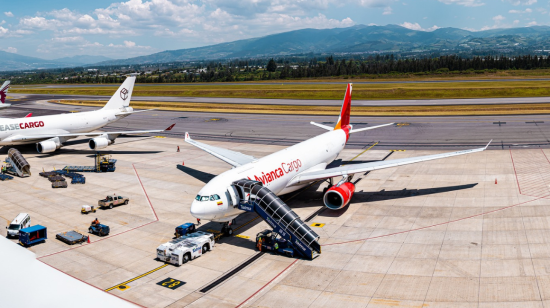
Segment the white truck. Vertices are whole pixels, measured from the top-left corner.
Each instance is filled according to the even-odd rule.
[[[215,243],[214,234],[201,231],[197,231],[183,236],[161,245],[157,249],[157,258],[162,261],[179,266],[187,262],[200,256],[213,248]]]

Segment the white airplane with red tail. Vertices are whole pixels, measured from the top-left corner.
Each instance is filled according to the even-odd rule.
[[[259,181],[276,195],[286,194],[300,189],[315,181],[328,179],[341,178],[337,183],[326,191],[323,198],[325,206],[332,210],[341,209],[348,205],[356,187],[351,181],[355,173],[359,173],[461,155],[484,151],[490,143],[481,148],[424,156],[391,160],[348,165],[326,169],[327,165],[335,159],[344,148],[351,134],[394,124],[392,123],[358,129],[354,129],[350,123],[350,116],[352,85],[348,84],[339,119],[334,128],[313,122],[310,123],[329,131],[325,133],[259,159],[245,154],[201,143],[190,138],[187,132],[185,136],[185,141],[190,144],[201,149],[233,166],[233,168],[217,176],[207,183],[199,192],[192,204],[190,212],[196,218],[225,223],[224,228],[230,227],[230,222],[243,212],[237,206],[231,186],[233,182],[243,179]]]
[[[10,81],[8,80],[9,81],[5,81],[0,88],[0,109],[10,107],[11,105],[12,104],[7,104],[5,103],[9,87],[10,87]]]

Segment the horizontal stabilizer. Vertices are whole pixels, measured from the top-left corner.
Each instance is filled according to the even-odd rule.
[[[370,130],[387,126],[395,124],[396,123],[387,123],[389,124],[385,124],[376,126],[368,127],[357,129],[352,129],[350,132],[350,134],[359,132],[363,131]]]
[[[317,126],[326,130],[331,131],[333,130],[333,128],[322,124],[311,121],[310,124]]]

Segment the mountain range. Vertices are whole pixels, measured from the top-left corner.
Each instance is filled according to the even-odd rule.
[[[81,66],[87,65],[104,61],[111,60],[111,58],[102,56],[82,55],[67,57],[51,60],[47,60],[39,58],[20,55],[13,53],[2,51],[0,51],[0,71],[25,70],[44,69]]]
[[[463,51],[481,50],[507,52],[519,49],[527,50],[550,49],[550,26],[537,26],[517,28],[494,29],[482,31],[471,31],[455,28],[440,28],[430,32],[409,29],[398,25],[376,26],[359,25],[346,28],[322,29],[303,29],[260,37],[196,48],[164,51],[145,56],[136,57],[123,60],[114,60],[98,63],[98,65],[116,65],[139,64],[232,58],[248,58],[278,56],[309,53],[375,53],[440,51],[444,50]]]
[[[471,31],[455,28],[440,28],[430,32],[410,29],[397,25],[375,26],[356,25],[348,28],[318,29],[304,29],[202,47],[164,51],[144,56],[114,60],[99,56],[78,56],[53,60],[47,60],[0,52],[0,70],[19,70],[90,65],[95,66],[145,64],[187,61],[242,58],[274,57],[308,53],[325,54],[411,53],[440,51],[453,52],[468,52],[477,51],[507,53],[517,51],[524,53],[550,49],[550,27],[546,26],[494,29],[482,31]]]

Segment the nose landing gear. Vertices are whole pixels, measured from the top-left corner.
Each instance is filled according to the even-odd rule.
[[[232,236],[233,234],[232,224],[236,224],[236,220],[234,218],[231,222],[227,222],[223,223],[222,229],[221,232],[226,235],[228,236]]]

